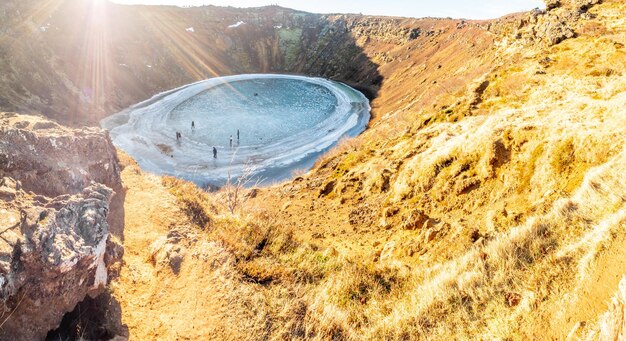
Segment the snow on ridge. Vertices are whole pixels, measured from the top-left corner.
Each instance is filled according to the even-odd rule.
[[[193,27],[190,27],[185,29],[187,30],[185,31],[189,32],[194,33],[195,31]]]
[[[242,21],[239,21],[236,23],[228,26],[228,28],[236,28],[246,23]]]

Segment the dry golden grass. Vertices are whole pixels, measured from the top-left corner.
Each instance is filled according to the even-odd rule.
[[[208,194],[197,187],[193,184],[176,178],[167,176],[162,178],[162,185],[168,188],[175,198],[179,205],[181,210],[186,214],[190,221],[200,229],[205,229],[210,228],[212,222],[211,213],[215,214],[216,210],[215,208],[211,203]]]
[[[622,340],[626,338],[626,278],[623,278],[620,283],[618,292],[616,294],[612,299],[610,306],[606,313],[602,315],[597,324],[597,326],[586,335],[586,340],[594,340],[598,339],[603,340]]]

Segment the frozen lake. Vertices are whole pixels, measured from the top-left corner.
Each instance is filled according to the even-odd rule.
[[[334,145],[344,136],[356,136],[364,130],[370,118],[369,100],[359,92],[344,84],[324,79],[286,75],[252,74],[214,78],[184,86],[161,94],[102,120],[101,126],[109,131],[114,144],[136,159],[143,169],[159,174],[167,174],[193,181],[199,184],[219,186],[225,183],[229,172],[235,178],[246,168],[254,168],[254,176],[265,184],[290,178],[295,170],[308,170],[320,155]],[[215,146],[217,157],[212,154]]]

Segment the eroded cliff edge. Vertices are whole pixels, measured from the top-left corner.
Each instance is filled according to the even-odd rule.
[[[116,195],[113,189],[121,190],[119,168],[115,151],[105,132],[96,129],[86,130],[71,130],[43,118],[0,112],[0,308],[2,319],[0,339],[33,340],[45,338],[48,331],[57,327],[65,313],[71,310],[88,295],[94,297],[102,293],[111,277],[115,277],[124,251],[120,243],[121,232],[113,236],[107,221],[109,215],[124,215],[118,209],[112,210],[111,201]]]

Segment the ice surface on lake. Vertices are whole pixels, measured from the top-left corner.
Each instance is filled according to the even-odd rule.
[[[279,141],[292,135],[310,128],[323,121],[334,112],[338,102],[332,91],[322,85],[293,79],[269,78],[237,81],[215,86],[187,100],[174,109],[167,119],[167,125],[183,132],[188,132],[191,121],[195,122],[196,130],[187,137],[195,142],[205,143],[211,145],[228,145],[230,134],[235,136],[238,128],[242,133],[239,146],[250,146],[263,145]]]
[[[297,76],[256,74],[215,78],[195,83],[157,95],[153,98],[103,120],[101,125],[110,131],[114,144],[134,157],[144,169],[160,174],[168,174],[187,179],[202,185],[210,184],[219,186],[225,182],[228,172],[236,178],[246,165],[255,167],[255,176],[270,182],[289,178],[294,170],[310,168],[318,156],[336,143],[342,136],[355,136],[364,130],[370,116],[369,102],[361,93],[343,84],[323,79]],[[213,158],[213,146],[218,150],[217,158]],[[176,131],[182,134],[180,141],[176,141]],[[234,143],[231,148],[230,141],[231,135]],[[196,126],[192,130],[192,120]],[[240,130],[240,140],[236,138]]]

